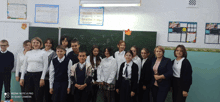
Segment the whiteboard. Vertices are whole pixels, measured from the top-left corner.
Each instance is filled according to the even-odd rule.
[[[29,28],[29,23],[24,23],[26,24],[27,24],[27,25],[26,29],[22,29],[22,25],[23,23],[17,22],[18,23],[10,22],[0,22],[0,40],[4,39],[8,40],[9,44],[9,46],[7,50],[12,52],[14,54],[15,58],[15,64],[13,70],[14,72],[15,70],[16,64],[17,54],[22,51],[23,51],[23,42],[26,40],[28,40]]]

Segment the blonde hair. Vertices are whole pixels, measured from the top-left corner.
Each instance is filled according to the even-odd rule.
[[[162,51],[164,55],[165,51],[163,47],[161,46],[156,46],[154,50],[154,54],[155,53],[157,48],[161,50],[162,50]]]
[[[122,43],[125,43],[125,47],[126,45],[125,41],[122,40],[121,39],[117,45],[118,49]]]
[[[9,45],[8,41],[4,39],[0,41],[2,42],[0,43],[7,43],[7,45]]]
[[[33,38],[31,41],[31,45],[34,39],[35,40],[36,40],[40,42],[40,48],[44,47],[43,46],[43,41],[38,37]]]

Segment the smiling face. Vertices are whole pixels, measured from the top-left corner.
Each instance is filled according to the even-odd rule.
[[[32,41],[32,47],[35,49],[40,49],[41,43],[35,39]]]
[[[58,48],[57,50],[56,48],[56,53],[59,58],[61,59],[64,55],[66,52],[65,50]]]
[[[148,54],[145,50],[141,50],[141,55],[143,59],[149,58],[147,57],[151,54],[149,52]]]
[[[99,49],[98,48],[94,48],[93,51],[93,55],[96,56],[98,55],[99,51]]]
[[[27,43],[23,46],[26,51],[32,50],[31,49],[31,43],[29,42]]]
[[[179,47],[178,47],[175,52],[176,57],[182,58],[183,56],[183,50]]]
[[[67,46],[68,48],[68,41],[66,37],[63,41],[62,39],[62,46],[66,48]]]
[[[47,42],[45,44],[45,48],[47,49],[51,49],[52,45],[50,41],[51,40],[47,40]]]
[[[117,47],[119,47],[119,51],[124,51],[126,46],[125,45],[124,41],[123,43],[122,43]]]
[[[85,62],[87,55],[86,57],[86,52],[79,52],[78,57],[80,63],[83,64]]]
[[[110,57],[110,53],[109,53],[108,49],[105,49],[105,53],[104,53],[106,57]]]
[[[131,53],[129,52],[128,51],[125,55],[126,62],[129,63],[132,59],[133,57]]]
[[[1,43],[3,42],[0,42],[1,50],[1,51],[5,52],[3,51],[6,51],[9,46],[7,42]]]
[[[158,58],[162,58],[163,56],[164,55],[162,50],[158,48],[156,48],[155,51],[155,56]]]
[[[71,47],[74,52],[80,51],[79,50],[80,45],[76,42],[75,43],[71,43]]]
[[[131,48],[130,50],[133,52],[133,57],[135,57],[137,53],[136,48],[132,47]]]

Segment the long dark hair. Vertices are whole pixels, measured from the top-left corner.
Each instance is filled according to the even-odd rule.
[[[92,50],[91,48],[90,58],[90,62],[93,68],[94,68],[95,65],[93,57],[94,57],[93,52],[93,51],[96,47],[99,51],[98,55],[96,57],[96,66],[100,65],[101,60],[100,57],[100,50],[98,46],[97,45],[93,45]]]

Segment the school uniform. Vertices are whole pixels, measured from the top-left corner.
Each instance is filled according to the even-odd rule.
[[[177,61],[176,59],[172,61],[173,69],[172,87],[173,91],[173,102],[185,102],[186,98],[187,97],[183,97],[183,91],[189,92],[190,87],[192,83],[192,68],[190,62],[185,58],[180,59],[182,60]]]
[[[17,58],[16,69],[15,76],[20,78],[21,76],[22,71],[21,66],[22,66],[24,62],[25,56],[23,52],[23,51],[19,53],[18,52]],[[25,91],[25,86],[20,86],[21,88],[21,92],[24,93]],[[27,99],[25,98],[22,99],[24,100],[22,101],[27,102]],[[23,97],[25,97],[25,94],[22,94]]]
[[[151,69],[151,65],[152,61],[148,58],[142,60],[142,64],[141,75],[139,83],[139,92],[140,90],[139,97],[139,102],[150,102],[150,96],[149,98],[150,92],[150,83],[152,76]],[[143,86],[146,86],[146,90],[143,90]]]
[[[138,65],[138,88],[137,92],[135,96],[136,101],[140,100],[138,98],[138,97],[140,93],[139,86],[139,82],[141,74],[141,67],[142,69],[141,64],[141,60],[138,56],[137,54],[132,60],[132,61]]]
[[[45,87],[44,92],[44,102],[52,102],[51,97],[53,96],[49,93],[50,87],[49,89],[50,84],[49,86],[49,67],[47,71],[46,73],[45,80],[45,85],[44,89]],[[54,56],[49,56],[53,53],[56,53],[51,49],[47,51],[44,49],[42,49],[43,52],[44,50],[48,57],[48,67],[50,66],[51,60],[52,60]]]
[[[74,101],[77,102],[87,102],[88,100],[88,94],[90,93],[91,89],[91,85],[93,73],[92,66],[88,63],[84,62],[83,64],[79,63],[74,64],[71,68],[71,79],[73,84],[72,85],[72,91],[74,95]],[[84,85],[86,82],[87,86],[82,90],[80,90],[74,86],[76,85],[74,84],[83,85]]]
[[[98,69],[98,73],[99,77],[98,82],[102,82],[104,83],[103,87],[101,84],[101,90],[103,91],[101,91],[104,96],[103,97],[104,102],[115,102],[115,87],[116,79],[117,65],[116,60],[112,57],[114,56],[110,56],[110,57],[102,59],[102,61],[99,68]]]
[[[118,79],[120,67],[121,64],[126,61],[125,56],[124,58],[125,52],[126,51],[118,52],[120,51],[116,51],[114,55],[117,63],[117,70],[116,79],[117,77],[116,82]],[[119,96],[115,90],[115,101],[118,102],[119,102]]]
[[[12,52],[5,50],[7,51],[2,52],[4,51],[0,51],[0,99],[1,101],[1,96],[3,84],[4,84],[5,92],[6,93],[8,93],[5,96],[5,100],[10,100],[11,98],[10,86],[11,78],[11,70],[13,69],[14,65],[14,57],[13,53],[10,53]]]
[[[153,102],[165,102],[165,100],[167,96],[169,89],[170,91],[170,86],[172,75],[173,75],[172,64],[171,60],[169,58],[163,57],[161,61],[160,62],[156,62],[157,57],[156,59],[155,57],[152,61],[151,71],[152,75],[151,84],[152,88],[150,89],[152,90]],[[165,77],[165,79],[161,79],[157,81],[155,81],[155,79],[153,75],[155,75],[155,68],[157,71],[158,75],[164,75]]]
[[[89,96],[88,100],[94,102],[96,102],[97,97],[97,93],[99,89],[99,85],[97,84],[92,84],[92,90]],[[94,67],[93,66],[94,74],[94,75],[92,79],[92,82],[96,82],[97,80],[97,69],[99,66],[101,61],[100,60],[98,67],[96,61],[96,57],[93,57]],[[86,63],[87,63],[91,64],[90,60],[90,56],[91,55],[87,56]],[[101,57],[100,58],[101,60]]]
[[[73,66],[74,64],[79,62],[78,58],[78,54],[75,54],[74,51],[72,51],[68,53],[67,56],[72,62]]]
[[[138,85],[138,65],[132,61],[128,63],[126,62],[122,63],[120,69],[119,74],[119,78],[116,84],[116,89],[119,89],[120,101],[118,102],[136,102],[136,100],[135,96],[131,97],[131,92],[132,90],[135,94],[136,96]]]
[[[50,88],[54,89],[53,90],[53,93],[52,98],[53,102],[66,102],[67,96],[67,88],[70,88],[71,83],[70,76],[70,70],[72,65],[72,61],[68,58],[64,56],[61,59],[57,57],[52,60],[49,68],[50,78]]]
[[[47,54],[43,51],[39,49],[36,49],[26,52],[24,62],[22,68],[21,78],[19,79],[24,79],[25,83],[25,92],[32,92],[34,93],[27,95],[30,96],[31,96],[31,98],[27,98],[28,101],[43,102],[44,88],[45,87],[40,87],[40,80],[45,78],[46,72],[48,68],[48,58]],[[25,74],[25,78],[24,76]]]
[[[66,47],[65,49],[66,51],[66,55],[68,55],[68,53],[72,51],[72,50],[71,46],[70,48]]]

